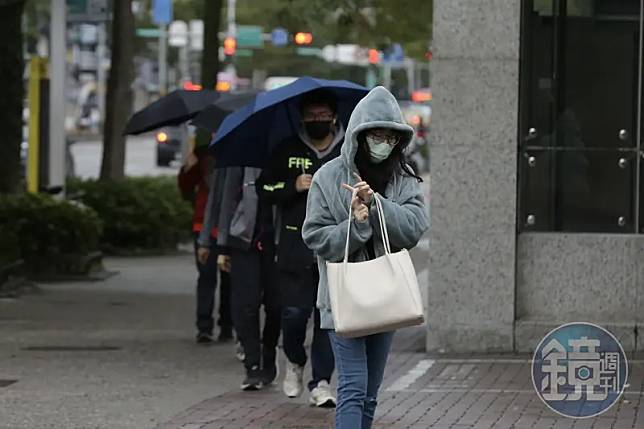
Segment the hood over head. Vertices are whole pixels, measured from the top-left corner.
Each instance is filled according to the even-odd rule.
[[[341,150],[341,156],[344,162],[350,169],[354,169],[355,165],[354,161],[358,147],[358,136],[362,131],[375,128],[388,128],[400,132],[402,136],[400,144],[407,144],[413,136],[414,131],[412,127],[405,122],[401,110],[395,97],[384,87],[379,86],[372,89],[356,106],[350,118],[345,135],[345,140]]]

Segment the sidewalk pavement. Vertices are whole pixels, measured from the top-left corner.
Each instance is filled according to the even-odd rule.
[[[600,429],[644,429],[644,406],[642,399],[644,388],[644,373],[642,356],[632,362],[629,376],[630,386],[620,401],[604,414],[591,419],[571,419],[560,416],[551,411],[540,401],[533,388],[530,373],[530,355],[475,355],[459,356],[431,355],[422,352],[423,334],[421,329],[399,331],[388,365],[373,428],[442,429],[529,429],[595,428]],[[259,392],[243,392],[236,390],[204,401],[179,414],[165,424],[159,425],[157,429],[281,429],[292,428],[322,429],[332,428],[334,410],[313,408],[300,399],[289,399],[282,395],[279,384]]]
[[[106,267],[121,273],[103,282],[41,284],[39,293],[26,295],[16,299],[0,299],[0,429],[93,429],[330,428],[334,411],[309,407],[306,394],[296,399],[288,399],[281,392],[279,384],[260,392],[241,392],[238,388],[244,371],[234,356],[234,346],[229,343],[203,347],[195,344],[193,323],[195,271],[193,255],[185,254],[152,258],[108,258]],[[599,417],[586,420],[572,420],[557,416],[540,401],[532,389],[528,355],[480,356],[427,355],[424,351],[423,328],[400,330],[396,336],[382,389],[375,428],[598,428],[644,428],[642,396],[644,381],[641,356],[631,360],[629,387],[621,402]],[[429,244],[424,241],[412,254],[423,288],[427,287],[427,274],[422,270]]]

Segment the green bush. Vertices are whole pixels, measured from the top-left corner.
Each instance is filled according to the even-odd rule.
[[[95,211],[78,203],[58,200],[48,195],[18,194],[20,195],[6,194],[0,196],[0,224],[3,228],[0,232],[0,248],[8,262],[20,256],[25,260],[27,267],[34,267],[51,257],[65,254],[84,255],[97,250],[101,231],[102,223]],[[19,252],[15,251],[18,246]]]
[[[20,259],[20,245],[17,234],[11,229],[9,225],[0,225],[0,267],[14,262]]]
[[[128,178],[118,181],[71,181],[68,185],[69,194],[77,194],[79,200],[96,211],[105,224],[101,245],[104,250],[112,252],[151,250],[160,251],[176,248],[177,244],[188,239],[192,214],[190,204],[182,199],[174,177],[144,177],[140,178]]]

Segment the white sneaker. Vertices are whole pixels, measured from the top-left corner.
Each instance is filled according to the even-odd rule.
[[[283,381],[283,391],[288,397],[293,398],[298,397],[302,394],[303,390],[303,375],[304,367],[298,365],[287,361],[287,365],[286,370],[285,377]]]
[[[330,386],[327,381],[323,380],[318,383],[318,385],[310,392],[310,396],[309,400],[310,404],[319,407],[335,407],[336,403],[336,399],[331,392]]]

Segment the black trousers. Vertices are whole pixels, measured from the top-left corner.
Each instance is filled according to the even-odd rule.
[[[214,322],[213,315],[215,303],[215,295],[217,287],[217,259],[218,253],[215,245],[213,245],[206,264],[202,264],[196,259],[198,274],[196,297],[196,325],[199,332],[204,332],[209,334],[213,333]],[[220,287],[219,316],[218,325],[223,328],[227,328],[232,327],[230,288],[230,278],[228,274],[222,272],[220,277],[221,283]],[[196,258],[196,250],[198,245],[195,237],[195,260]]]
[[[315,306],[318,287],[319,273],[316,264],[308,268],[290,272],[279,271],[279,282],[281,286],[282,298],[282,330],[283,336],[282,340],[285,354],[289,361],[303,367],[307,361],[307,354],[304,346],[307,332],[307,326],[312,314],[314,323],[313,336],[311,347],[311,360],[312,378],[308,385],[309,391],[316,387],[319,381],[325,380],[330,383],[331,377],[334,370],[334,357],[327,331],[320,328],[320,316],[319,311]]]
[[[231,291],[233,318],[235,329],[243,347],[245,355],[244,365],[249,369],[255,366],[261,367],[263,362],[274,362],[280,331],[281,310],[279,289],[275,280],[275,274],[274,251],[266,249],[262,251],[255,249],[245,250],[231,249]],[[263,303],[265,315],[263,331],[260,337],[260,309]]]

